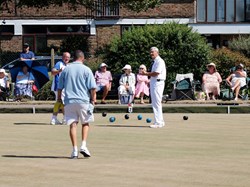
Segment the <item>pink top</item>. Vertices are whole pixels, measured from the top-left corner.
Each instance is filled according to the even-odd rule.
[[[112,76],[110,71],[100,72],[102,71],[96,71],[95,74],[95,78],[97,86],[104,86],[110,83],[111,80],[112,82]]]
[[[137,97],[139,97],[141,93],[144,93],[145,95],[149,96],[149,89],[148,85],[149,81],[148,76],[137,74],[137,82],[136,86],[135,95]]]

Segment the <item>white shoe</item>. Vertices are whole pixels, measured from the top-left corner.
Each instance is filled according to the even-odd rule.
[[[53,118],[50,123],[52,125],[62,125],[62,121],[61,123],[58,119],[55,119]]]
[[[165,126],[165,122],[164,122],[160,124],[156,123],[152,125],[150,125],[150,128],[161,128]]]
[[[86,148],[88,147],[81,147],[80,152],[84,157],[90,157],[91,155],[88,149]]]
[[[237,101],[238,99],[236,96],[234,100]]]
[[[78,157],[78,151],[72,151],[71,156],[70,158],[73,159],[77,159]]]

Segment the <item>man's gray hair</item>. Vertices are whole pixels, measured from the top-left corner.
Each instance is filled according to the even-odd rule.
[[[151,46],[150,51],[155,51],[159,53],[159,49],[156,47],[152,47]]]
[[[76,60],[80,58],[84,57],[84,53],[80,50],[76,50],[74,53],[74,60]]]

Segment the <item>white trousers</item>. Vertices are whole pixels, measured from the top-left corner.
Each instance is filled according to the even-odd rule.
[[[156,124],[160,124],[164,123],[162,108],[162,101],[163,93],[165,85],[165,82],[163,81],[159,81],[150,79],[150,89],[151,101],[154,114],[154,123]]]

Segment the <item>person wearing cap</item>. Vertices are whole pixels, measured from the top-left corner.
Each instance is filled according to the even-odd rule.
[[[237,101],[238,99],[240,88],[244,87],[245,85],[246,87],[246,78],[247,76],[246,71],[243,70],[243,66],[244,67],[242,64],[238,64],[240,65],[237,65],[235,71],[231,74],[230,75],[226,80],[229,85],[230,85],[232,92],[235,92],[235,99],[233,100]]]
[[[7,75],[6,77],[6,73],[4,69],[0,69],[0,101],[6,101],[7,94],[8,94],[10,86],[9,83],[9,79]]]
[[[57,102],[58,98],[58,90],[59,78],[62,72],[69,63],[70,59],[71,56],[69,52],[64,52],[62,56],[62,60],[57,62],[53,68],[52,67],[51,74],[53,75],[53,79],[51,87],[51,91],[53,91],[55,95],[55,99]],[[62,122],[58,120],[58,118],[57,117],[60,110],[61,109],[64,115],[64,108],[63,104],[56,102],[54,105],[53,112],[50,123],[52,125],[58,125],[65,124],[65,120],[64,116],[63,118]],[[64,99],[64,90],[63,90],[61,95],[62,102]]]
[[[165,62],[159,55],[159,49],[156,47],[151,47],[150,51],[150,55],[153,61],[151,71],[149,72],[143,70],[141,73],[143,75],[150,76],[150,89],[151,101],[154,114],[154,123],[149,127],[152,128],[161,128],[165,126],[162,109],[162,100],[166,77],[166,67]]]
[[[135,96],[136,98],[140,98],[140,103],[143,104],[144,104],[144,100],[143,99],[144,95],[150,96],[149,95],[149,87],[148,85],[150,81],[149,82],[148,76],[142,75],[141,74],[142,71],[147,71],[146,67],[143,63],[141,66],[140,64],[139,70],[139,74],[137,74],[136,78],[137,82],[135,90]]]
[[[112,79],[112,75],[110,71],[107,71],[107,64],[103,63],[101,63],[98,70],[95,73],[95,78],[97,87],[96,92],[102,91],[103,93],[102,97],[101,104],[106,104],[106,102],[105,100],[108,94],[108,93],[111,89]],[[96,97],[94,100],[95,104],[96,102]]]
[[[202,87],[204,92],[205,92],[207,100],[210,100],[210,98],[209,94],[212,94],[212,99],[215,100],[217,99],[220,93],[220,84],[222,81],[222,79],[220,75],[217,71],[216,66],[214,63],[209,63],[207,66],[207,70],[209,70],[205,72],[202,78]]]
[[[135,75],[136,74],[132,73],[132,69],[130,65],[126,64],[122,69],[124,71],[124,75],[123,73],[120,78],[119,83],[120,86],[118,88],[119,104],[120,104],[121,99],[121,95],[126,94],[132,95],[132,99],[131,99],[133,102],[135,91],[135,84],[136,82]]]
[[[23,48],[23,50],[20,54],[20,59],[21,61],[28,60],[35,60],[35,54],[31,51],[30,50],[29,44],[28,43],[24,43]]]

